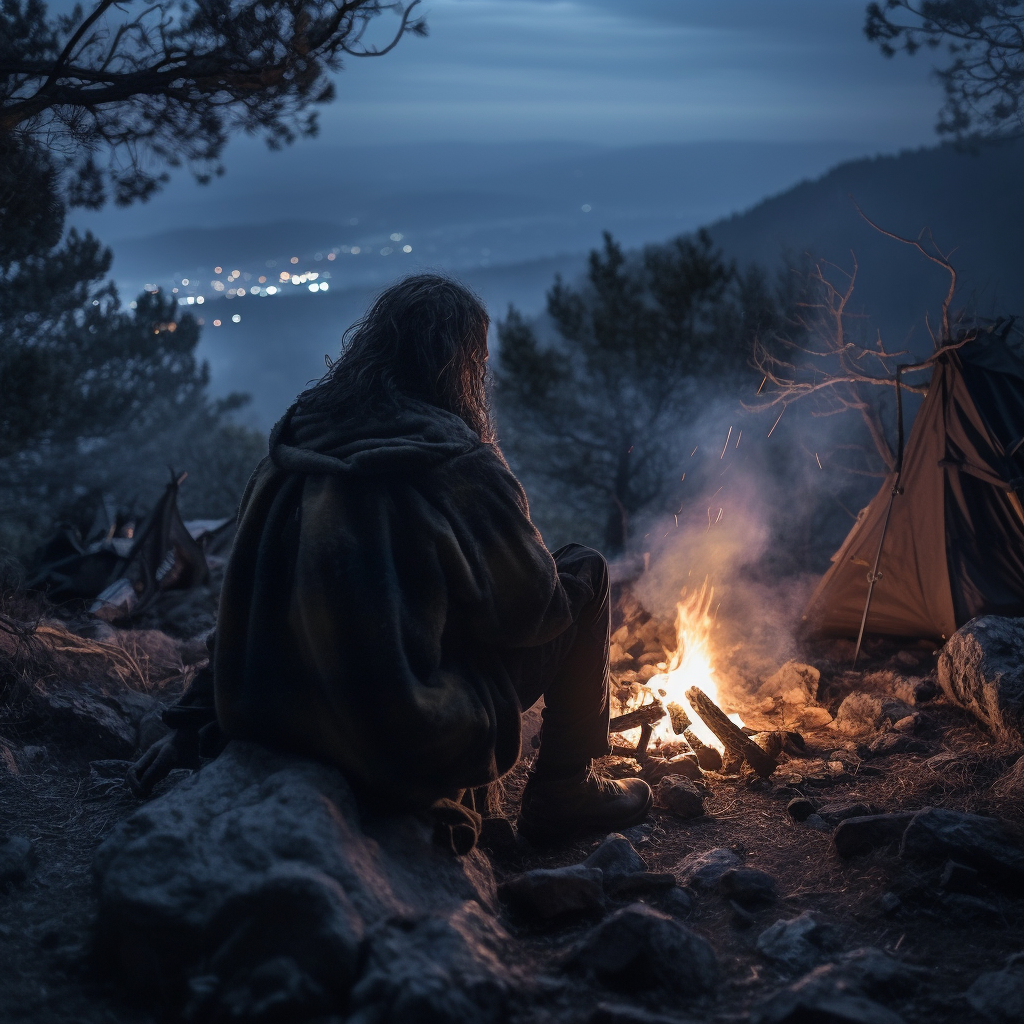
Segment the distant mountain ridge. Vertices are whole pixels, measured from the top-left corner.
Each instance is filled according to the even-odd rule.
[[[756,262],[769,267],[806,251],[852,271],[856,258],[858,273],[854,305],[895,342],[908,337],[918,349],[930,345],[923,327],[926,312],[933,321],[950,282],[947,273],[912,249],[880,234],[862,219],[855,204],[880,227],[913,240],[928,229],[940,249],[948,255],[958,274],[956,306],[991,316],[1024,313],[1024,256],[1021,251],[1024,221],[1024,140],[987,144],[971,154],[949,145],[842,163],[815,181],[805,182],[761,202],[745,212],[713,223],[708,230],[727,254],[742,263]]]

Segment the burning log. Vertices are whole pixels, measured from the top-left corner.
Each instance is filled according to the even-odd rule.
[[[664,717],[666,711],[659,700],[653,702],[610,720],[609,725],[609,733],[621,733],[638,727],[642,730],[635,749],[630,750],[620,747],[613,747],[613,753],[634,757],[639,762],[644,762],[648,757],[647,747],[653,734],[654,725]]]
[[[691,687],[686,694],[689,703],[711,731],[719,738],[726,750],[726,762],[733,758],[746,760],[759,775],[766,779],[773,773],[778,761],[746,736],[699,687]]]
[[[684,738],[697,758],[701,770],[716,771],[722,767],[723,761],[720,753],[714,748],[703,743],[696,735],[691,727],[691,721],[682,706],[675,702],[668,704],[668,712],[671,718],[673,731]]]
[[[634,728],[653,725],[662,719],[666,712],[660,701],[656,700],[650,703],[613,719],[609,722],[609,733],[621,733]]]

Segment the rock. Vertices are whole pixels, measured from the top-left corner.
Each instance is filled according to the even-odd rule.
[[[818,808],[817,812],[821,818],[831,825],[836,825],[840,822],[849,818],[871,816],[873,812],[870,807],[862,803],[835,802],[825,804]]]
[[[832,831],[832,826],[823,818],[819,814],[815,813],[808,816],[805,820],[803,824],[808,827],[819,831],[828,832]]]
[[[16,836],[10,836],[4,842],[0,843],[0,888],[23,882],[30,876],[37,860],[35,849],[32,841],[24,837]]]
[[[588,1019],[588,1024],[682,1024],[681,1018],[653,1013],[638,1007],[619,1004],[599,1003]]]
[[[1010,834],[998,819],[939,808],[927,808],[914,814],[903,835],[900,850],[901,858],[924,861],[953,859],[973,867],[1003,882],[1018,884],[1024,882],[1024,849],[1017,838]]]
[[[1024,971],[1019,966],[981,974],[966,992],[966,1000],[973,1010],[985,1019],[1002,1024],[1017,1024],[1024,1019]]]
[[[605,883],[617,877],[647,871],[647,864],[626,837],[618,833],[612,833],[605,838],[583,863],[586,867],[602,870]]]
[[[711,850],[691,853],[678,863],[673,872],[681,885],[690,887],[697,890],[715,888],[721,877],[727,870],[741,866],[741,860],[734,851],[724,848],[715,848]]]
[[[833,723],[833,718],[826,708],[814,705],[808,705],[797,710],[795,724],[799,729],[808,730],[823,728]]]
[[[916,812],[896,812],[891,813],[848,818],[840,822],[833,836],[833,841],[839,854],[843,857],[847,857],[868,852],[876,848],[899,842],[903,834]]]
[[[693,898],[683,889],[677,886],[658,895],[654,902],[657,908],[675,917],[686,918],[693,910]]]
[[[922,753],[927,751],[927,745],[902,732],[887,732],[876,737],[867,744],[864,752],[866,757],[876,757],[915,752]]]
[[[328,766],[235,741],[214,761],[119,824],[96,852],[94,866],[98,896],[98,949],[127,985],[161,1002],[169,991],[193,991],[194,1015],[219,1019],[263,1019],[274,1005],[275,1019],[302,1020],[330,1011],[352,1021],[443,1020],[491,1021],[508,1009],[513,944],[495,917],[495,885],[488,860],[477,851],[458,858],[432,844],[430,824],[408,815],[382,815],[364,823],[342,774]]]
[[[977,870],[954,860],[948,860],[945,865],[939,882],[940,888],[952,892],[970,892],[976,887],[979,873]]]
[[[756,948],[761,955],[775,963],[790,970],[807,970],[821,961],[833,944],[829,929],[822,925],[808,910],[796,918],[788,920],[780,919],[765,929],[757,939]]]
[[[655,990],[670,998],[685,1001],[714,988],[718,977],[718,964],[713,950],[707,941],[670,916],[637,903],[619,910],[593,929],[570,954],[567,963],[570,967],[592,974],[609,987],[620,991],[639,992]]]
[[[870,734],[876,730],[882,718],[882,699],[872,694],[856,692],[848,695],[839,706],[833,725],[835,729],[847,735],[857,736]]]
[[[814,800],[804,797],[796,797],[787,804],[787,812],[794,821],[799,822],[804,822],[809,816],[815,812],[817,806]]]
[[[666,777],[673,776],[681,777],[693,781],[699,781],[705,778],[696,755],[688,754],[674,757],[669,760],[662,760],[653,757],[648,759],[643,768],[642,777],[651,784],[655,783]]]
[[[907,719],[908,717],[916,720],[917,715],[912,706],[900,699],[882,699],[881,716],[883,722],[891,724]]]
[[[89,758],[130,758],[136,751],[137,728],[135,719],[115,702],[103,696],[87,683],[47,683],[37,683],[32,690],[32,701],[46,720],[49,735],[59,739],[60,744],[79,749]],[[135,692],[131,698],[138,698],[150,707],[154,699]]]
[[[807,990],[792,987],[777,994],[750,1016],[751,1024],[904,1024],[904,1018],[876,1002],[865,997],[846,993],[841,991],[822,992],[814,988]]]
[[[947,698],[970,712],[988,726],[999,739],[1010,741],[1019,740],[1024,722],[1024,619],[986,615],[971,620],[951,636],[943,648],[938,661],[938,683]]]
[[[816,701],[820,676],[819,670],[812,666],[791,660],[782,665],[757,691],[757,698],[780,697],[787,705],[805,705]]]
[[[702,816],[705,812],[705,803],[709,795],[706,787],[677,775],[664,777],[655,787],[655,801],[657,805],[670,811],[678,817],[686,819]]]
[[[502,898],[525,916],[540,921],[578,917],[599,914],[606,908],[602,870],[581,864],[551,869],[536,869],[514,877],[500,887],[499,892]]]
[[[773,902],[778,898],[777,886],[773,877],[764,871],[748,868],[732,868],[722,873],[718,883],[721,893],[727,898],[734,901],[744,907]]]

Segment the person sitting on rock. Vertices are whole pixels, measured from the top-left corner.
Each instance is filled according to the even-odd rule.
[[[196,727],[214,715],[222,735],[321,759],[339,767],[359,794],[397,806],[427,807],[499,779],[520,757],[521,713],[544,697],[540,748],[522,796],[520,832],[538,841],[622,829],[643,821],[651,805],[651,789],[640,779],[612,781],[592,768],[592,760],[609,753],[609,568],[599,552],[575,543],[549,553],[529,514],[527,498],[495,441],[485,385],[489,318],[479,299],[445,276],[411,276],[384,291],[350,332],[342,354],[318,383],[302,394],[270,433],[269,453],[252,476],[240,505],[237,534],[224,577],[211,667],[165,720],[178,729],[134,766],[129,780],[144,793],[189,751],[194,754]]]

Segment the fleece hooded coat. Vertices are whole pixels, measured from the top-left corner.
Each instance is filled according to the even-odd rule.
[[[227,736],[290,749],[329,761],[369,788],[425,802],[496,779],[514,764],[520,751],[520,706],[506,666],[507,652],[548,642],[568,627],[590,593],[586,582],[559,573],[530,517],[525,493],[495,446],[484,442],[456,415],[410,399],[371,420],[338,420],[294,406],[272,431],[269,456],[259,465],[245,492],[221,598],[215,655],[215,696],[218,721]]]

